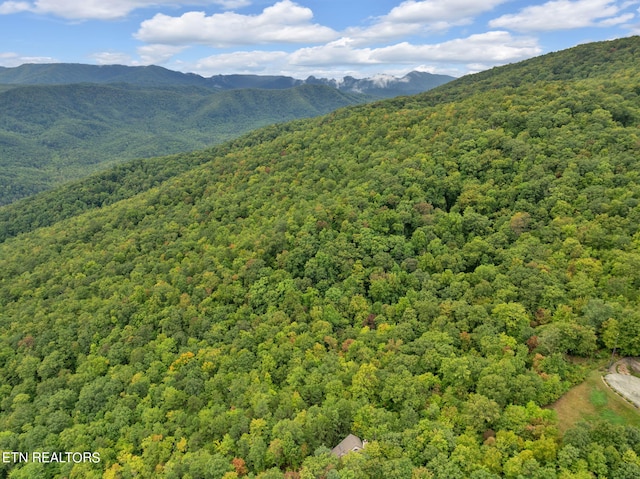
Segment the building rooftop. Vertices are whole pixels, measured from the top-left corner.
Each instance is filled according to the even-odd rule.
[[[336,446],[330,452],[338,457],[341,457],[352,451],[360,451],[363,447],[363,441],[359,438],[352,434],[350,434],[344,439]]]

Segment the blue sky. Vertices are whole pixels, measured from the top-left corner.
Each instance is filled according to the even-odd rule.
[[[73,62],[78,63],[143,65],[154,64],[181,71],[198,73],[205,76],[230,73],[284,74],[303,79],[310,75],[337,78],[347,75],[363,77],[381,73],[400,75],[415,69],[458,76],[584,43],[640,34],[640,0],[530,0],[238,0],[0,0],[0,65],[9,67],[27,63]]]

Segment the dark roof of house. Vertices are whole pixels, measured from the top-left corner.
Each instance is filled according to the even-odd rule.
[[[354,450],[355,449],[363,449],[363,443],[360,438],[350,433],[346,438],[341,441],[338,445],[331,450],[331,453],[339,457],[341,457]]]

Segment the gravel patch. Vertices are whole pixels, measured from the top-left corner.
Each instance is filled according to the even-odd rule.
[[[626,399],[633,403],[635,406],[640,408],[640,379],[634,376],[622,374],[607,374],[604,378],[608,385],[616,391]]]

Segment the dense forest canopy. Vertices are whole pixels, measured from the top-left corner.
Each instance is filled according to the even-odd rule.
[[[0,246],[0,445],[2,451],[86,451],[99,453],[100,462],[0,464],[3,473],[13,479],[38,477],[295,478],[640,478],[640,429],[599,420],[581,423],[560,435],[556,414],[546,407],[583,379],[594,359],[616,346],[623,355],[640,355],[640,136],[639,37],[579,47],[459,80],[426,94],[340,110],[323,117],[268,127],[183,162],[191,166],[120,201],[83,207],[48,226],[9,235]],[[369,441],[364,450],[338,459],[329,450],[350,433]],[[65,209],[71,199],[60,194],[56,208]]]
[[[401,78],[390,77],[357,79],[349,76],[339,80],[310,77],[304,80],[283,76],[247,75],[217,75],[207,78],[194,74],[177,72],[154,66],[58,64],[27,64],[12,68],[0,68],[0,206],[28,197],[132,159],[186,152],[214,145],[265,125],[325,114],[340,107],[426,91],[455,78],[423,72],[411,72]]]
[[[212,88],[185,86],[146,87],[127,84],[100,85],[94,84],[20,85],[0,92],[0,206],[105,169],[110,166],[135,158],[159,156],[194,150],[221,143],[256,128],[274,123],[326,114],[337,108],[372,100],[368,96],[342,92],[323,85],[303,85],[288,89],[274,90],[247,89],[228,91],[217,91]]]

